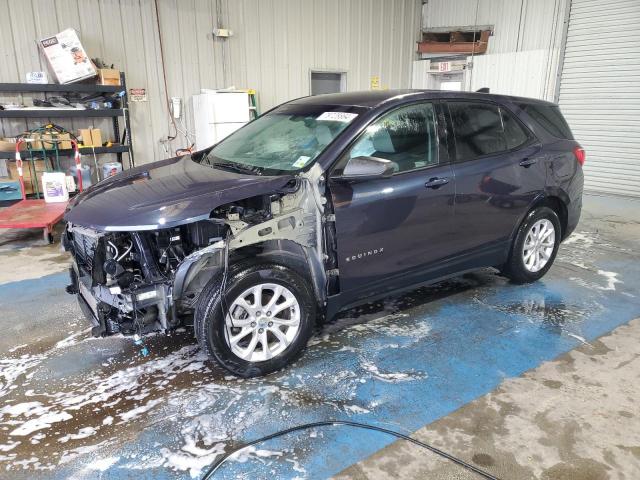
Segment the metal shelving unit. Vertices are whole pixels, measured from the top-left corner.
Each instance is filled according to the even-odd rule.
[[[97,110],[89,109],[80,109],[70,108],[64,109],[43,108],[39,109],[26,109],[4,110],[0,111],[0,118],[63,118],[76,117],[113,117],[124,116],[124,109],[101,109]],[[0,91],[2,91],[2,84],[0,84]]]
[[[41,93],[60,94],[67,93],[90,94],[120,94],[120,108],[115,109],[35,108],[0,110],[0,119],[34,118],[43,120],[43,123],[52,123],[50,119],[69,118],[112,118],[113,136],[117,143],[108,147],[99,146],[79,148],[80,153],[92,155],[105,154],[115,154],[123,167],[122,156],[126,152],[129,156],[129,163],[132,168],[135,164],[132,147],[126,83],[124,74],[120,73],[120,86],[109,86],[86,84],[71,84],[65,85],[8,83],[0,84],[0,93],[8,94],[34,94]],[[26,197],[22,175],[22,170],[20,170],[20,180],[22,200],[0,211],[0,228],[43,228],[45,240],[52,241],[52,230],[54,225],[62,219],[67,203],[47,203],[35,192],[35,199]],[[39,156],[41,152],[45,159],[50,155],[61,156],[73,156],[77,152],[73,149],[56,149],[34,150]],[[14,160],[17,152],[0,152],[0,159]],[[124,129],[122,137],[119,123],[121,117],[124,121]],[[34,167],[33,175],[37,180],[37,174]],[[75,160],[79,163],[79,156]],[[79,179],[83,178],[80,172]]]
[[[111,147],[95,147],[95,154],[104,154],[109,153],[116,154],[120,154],[129,152],[129,146],[125,145],[115,145]],[[0,159],[15,159],[15,152],[0,152]],[[74,149],[62,149],[58,151],[59,155],[64,156],[70,156],[74,154]],[[94,147],[80,147],[81,154],[94,154]]]
[[[12,83],[0,83],[0,93],[82,93],[86,94],[95,93],[116,93],[123,92],[121,99],[121,108],[115,109],[75,109],[71,108],[63,109],[50,108],[34,109],[22,109],[0,110],[0,119],[7,118],[38,118],[42,119],[65,118],[112,118],[113,135],[117,143],[111,147],[85,147],[80,149],[81,153],[98,154],[112,153],[116,155],[119,162],[124,166],[122,157],[123,153],[127,153],[129,157],[129,163],[131,167],[135,166],[132,144],[128,103],[128,95],[126,85],[125,75],[121,72],[120,77],[121,81],[119,86],[110,86],[78,83],[74,84],[34,84]],[[16,154],[8,152],[0,152],[0,158],[13,159]],[[59,155],[71,156],[75,152],[71,149],[58,151]],[[121,138],[119,118],[124,119],[124,132]]]
[[[84,93],[115,93],[123,90],[123,85],[115,86],[76,83],[68,84],[37,84],[15,83],[6,83],[0,84],[3,92],[23,93],[34,92],[50,92],[67,93],[71,92]],[[124,79],[124,74],[121,74],[121,79]]]

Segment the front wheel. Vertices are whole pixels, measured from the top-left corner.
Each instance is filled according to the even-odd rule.
[[[243,377],[261,376],[283,368],[301,355],[312,333],[315,320],[315,301],[307,281],[288,268],[273,263],[240,268],[230,273],[222,295],[222,277],[212,279],[202,292],[196,309],[194,325],[200,346],[223,367],[236,375]]]
[[[514,240],[509,258],[501,272],[515,283],[528,283],[536,281],[546,274],[555,259],[561,238],[561,226],[557,214],[551,209],[547,207],[538,207],[530,212],[521,225]]]

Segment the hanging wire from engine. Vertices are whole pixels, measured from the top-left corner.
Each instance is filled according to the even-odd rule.
[[[122,255],[119,256],[115,255],[117,256],[116,261],[121,261],[124,257],[125,259],[126,255],[130,253],[133,247],[133,242],[131,241],[128,248],[125,251]]]
[[[117,247],[113,242],[109,241],[108,240],[108,245],[113,249],[112,256],[113,258],[117,259],[119,254],[119,251]]]
[[[223,268],[223,272],[220,290],[221,305],[222,309],[223,317],[226,322],[227,315],[228,315],[232,325],[235,329],[235,325],[233,323],[233,318],[227,304],[226,297],[226,286],[228,277],[229,257],[229,246],[231,234],[231,229],[227,228],[225,239],[224,257]]]
[[[144,344],[142,337],[142,326],[138,318],[137,300],[135,294],[132,297],[132,311],[134,323],[135,333],[133,336],[133,342],[135,346],[140,347],[140,353],[144,358],[149,354],[149,350]]]

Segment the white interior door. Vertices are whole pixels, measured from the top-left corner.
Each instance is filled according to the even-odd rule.
[[[456,73],[448,74],[433,74],[435,86],[436,89],[440,90],[444,90],[461,91],[463,83],[463,75],[461,71]]]

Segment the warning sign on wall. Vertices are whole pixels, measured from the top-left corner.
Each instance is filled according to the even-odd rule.
[[[136,102],[146,102],[147,98],[146,89],[142,88],[131,88],[129,91],[129,101]]]

